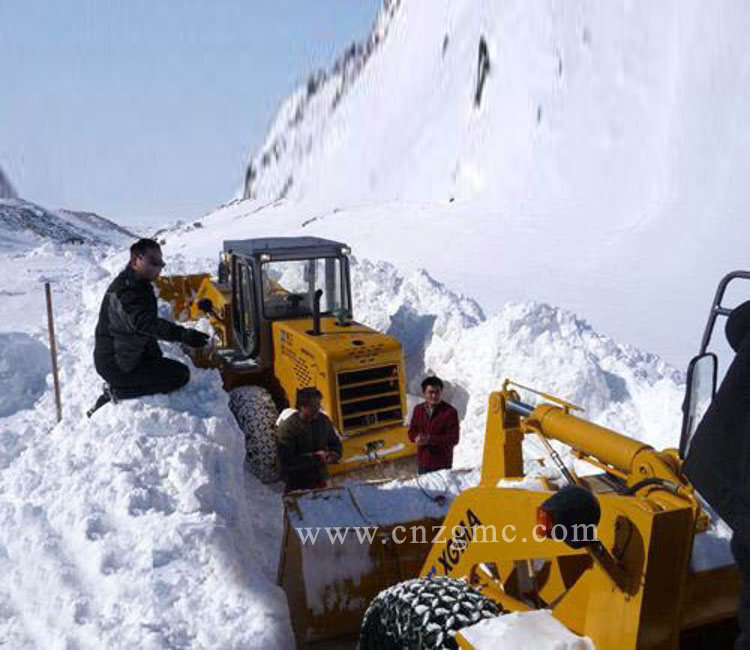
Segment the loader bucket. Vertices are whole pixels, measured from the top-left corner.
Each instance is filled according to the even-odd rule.
[[[286,593],[298,648],[338,638],[356,638],[367,606],[380,591],[400,581],[418,576],[433,540],[456,495],[465,488],[478,482],[478,472],[445,470],[406,481],[385,481],[348,484],[321,490],[291,493],[284,497],[284,523],[278,581]]]
[[[219,340],[218,348],[231,348],[231,329],[229,325],[231,317],[230,296],[231,290],[228,286],[215,284],[209,274],[191,274],[159,277],[155,283],[159,291],[159,298],[170,304],[174,320],[181,321],[196,320],[207,315]],[[208,367],[221,368],[223,364],[221,359],[214,355],[215,350],[212,345],[204,348],[188,350],[188,353],[197,367]],[[206,298],[210,301],[211,310],[207,313],[201,306],[201,300]]]

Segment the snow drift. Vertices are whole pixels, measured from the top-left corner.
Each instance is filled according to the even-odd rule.
[[[68,210],[60,210],[52,211],[25,200],[12,198],[0,201],[0,250],[17,250],[22,246],[33,248],[45,242],[51,242],[78,244],[123,244],[138,238],[133,233],[113,222],[94,213]]]
[[[50,362],[49,352],[43,344],[28,335],[20,333],[0,334],[0,417],[5,417],[23,409],[31,408],[46,389],[46,377],[49,372]]]
[[[227,407],[227,396],[216,372],[193,369],[190,387],[177,393],[103,407],[90,421],[83,416],[98,394],[100,383],[92,368],[93,331],[100,299],[110,279],[126,263],[125,255],[109,256],[79,245],[74,263],[66,255],[66,248],[46,250],[69,275],[69,284],[57,289],[71,294],[57,313],[64,420],[53,424],[53,397],[49,389],[36,402],[27,395],[14,401],[14,413],[0,419],[0,565],[4,579],[0,588],[0,643],[13,647],[293,647],[285,596],[273,583],[278,549],[271,540],[281,521],[279,495],[243,474],[243,439]],[[17,359],[30,335],[3,335],[1,355],[11,363],[14,379],[39,380],[39,365]],[[167,352],[185,360],[173,345]],[[40,337],[33,322],[27,326]],[[14,345],[13,356],[3,354]]]

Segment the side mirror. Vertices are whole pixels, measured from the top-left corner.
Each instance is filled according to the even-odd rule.
[[[679,452],[682,459],[686,458],[689,452],[691,442],[696,429],[714,397],[716,392],[718,362],[715,353],[707,353],[694,357],[690,362],[687,373],[686,392],[682,407],[683,413],[683,420],[680,441]]]
[[[597,499],[590,491],[582,487],[569,485],[561,489],[543,503],[537,510],[537,523],[542,529],[542,536],[563,542],[573,549],[578,549],[593,545],[597,543],[596,527],[600,521],[601,511]]]

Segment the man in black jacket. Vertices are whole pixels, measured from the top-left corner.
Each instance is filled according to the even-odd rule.
[[[286,485],[286,492],[294,490],[305,490],[326,487],[328,476],[327,464],[337,462],[341,457],[342,445],[330,419],[320,409],[322,394],[314,387],[298,389],[296,399],[296,412],[281,422],[276,431],[276,440],[282,475]]]
[[[738,611],[740,634],[735,646],[737,650],[750,650],[750,300],[732,310],[726,324],[726,338],[736,354],[713,400],[697,428],[683,470],[700,493],[733,530],[731,548],[743,577],[743,586]]]
[[[159,244],[152,239],[141,239],[130,247],[130,263],[109,286],[102,302],[96,330],[94,358],[96,370],[108,383],[108,390],[101,396],[92,412],[111,399],[129,399],[157,393],[169,393],[182,387],[189,381],[190,373],[186,365],[163,356],[157,340],[180,342],[192,347],[203,347],[209,340],[208,335],[193,329],[188,329],[158,317],[157,302],[152,283],[159,275],[165,265]]]

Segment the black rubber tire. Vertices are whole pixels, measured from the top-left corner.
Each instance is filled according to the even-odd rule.
[[[456,631],[484,619],[496,617],[502,613],[498,605],[462,580],[445,577],[419,578],[402,582],[383,591],[372,601],[365,614],[360,633],[359,650],[415,650],[439,648],[458,649],[455,637]]]
[[[252,474],[265,484],[279,479],[280,473],[274,432],[278,411],[270,393],[260,386],[243,386],[229,391],[229,406],[245,436],[246,461]]]

